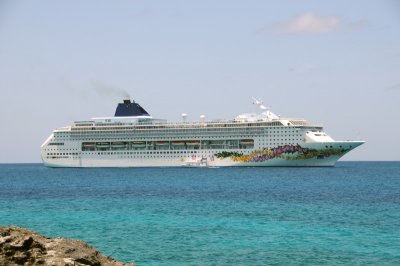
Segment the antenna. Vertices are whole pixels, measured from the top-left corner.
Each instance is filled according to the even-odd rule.
[[[254,97],[252,97],[253,99],[253,104],[256,104],[259,108],[263,110],[267,110],[269,108],[267,107],[266,107],[261,99],[262,98],[258,98],[258,99]]]

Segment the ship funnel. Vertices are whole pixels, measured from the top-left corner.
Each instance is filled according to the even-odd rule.
[[[115,117],[128,116],[150,116],[150,114],[143,108],[137,103],[134,101],[129,99],[125,99],[124,98],[123,103],[119,103],[116,109],[115,116],[114,114]]]

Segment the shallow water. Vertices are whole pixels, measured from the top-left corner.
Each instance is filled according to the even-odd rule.
[[[133,262],[139,265],[237,265],[310,264],[319,265],[358,264],[400,265],[400,162],[340,162],[334,168],[216,168],[212,169],[196,168],[97,168],[93,169],[47,168],[39,164],[28,164],[0,165],[0,225],[15,225],[28,228],[51,237],[58,236],[85,240],[105,254],[125,262]]]

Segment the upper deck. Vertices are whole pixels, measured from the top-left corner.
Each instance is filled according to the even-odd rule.
[[[223,120],[205,121],[203,117],[201,121],[193,122],[187,122],[185,118],[182,122],[170,122],[164,119],[156,119],[152,117],[138,104],[134,102],[132,103],[128,100],[124,100],[124,103],[118,105],[116,114],[122,110],[133,108],[132,112],[138,109],[143,110],[143,112],[135,113],[131,116],[117,115],[113,117],[108,117],[92,118],[91,120],[74,122],[71,126],[56,129],[55,132],[63,132],[67,131],[76,132],[95,132],[104,131],[108,132],[112,131],[115,133],[128,130],[131,131],[161,131],[176,132],[189,130],[194,132],[207,130],[210,131],[230,131],[229,129],[247,128],[250,129],[276,127],[292,127],[313,128],[322,129],[322,126],[316,125],[310,125],[308,121],[302,118],[285,118],[277,116],[269,111],[265,111],[266,107],[258,100],[256,103],[264,111],[260,114],[242,114],[231,120]]]
[[[193,122],[165,122],[167,121],[159,122],[142,121],[132,122],[124,122],[112,121],[104,123],[103,122],[99,123],[94,120],[90,121],[75,122],[71,127],[70,125],[71,130],[93,130],[93,128],[98,129],[122,129],[126,128],[133,129],[131,128],[142,129],[161,129],[168,128],[172,129],[191,128],[202,128],[206,127],[211,128],[238,127],[257,127],[280,126],[306,126],[310,124],[304,119],[279,119],[281,120],[269,121],[263,121],[241,122],[232,120],[224,121],[215,121]]]

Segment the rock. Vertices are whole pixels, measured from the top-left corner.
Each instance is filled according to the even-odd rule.
[[[126,264],[116,261],[112,258],[103,255],[98,251],[83,241],[58,238],[52,239],[26,229],[13,226],[0,226],[0,265],[12,266],[16,265],[43,266],[95,266],[133,266],[133,264]]]

